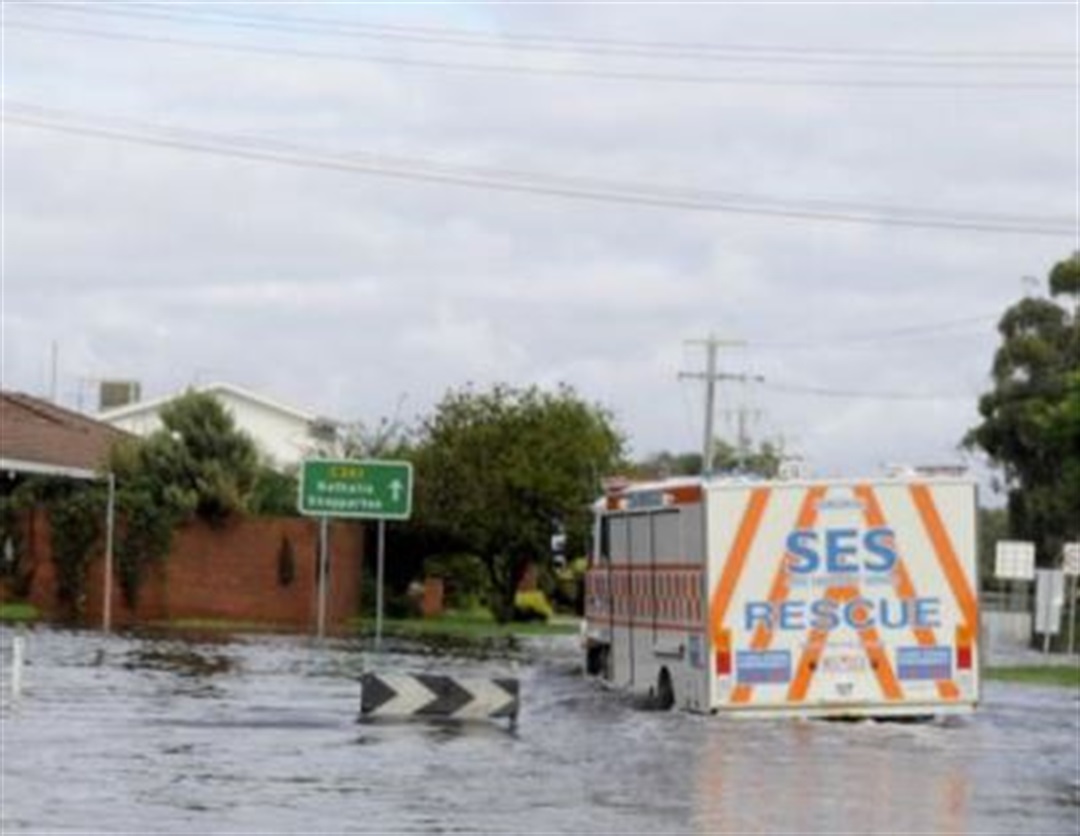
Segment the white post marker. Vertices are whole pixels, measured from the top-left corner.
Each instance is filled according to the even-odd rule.
[[[13,638],[12,651],[11,690],[11,696],[13,701],[19,698],[22,687],[22,670],[24,663],[24,646],[25,640],[21,632]]]

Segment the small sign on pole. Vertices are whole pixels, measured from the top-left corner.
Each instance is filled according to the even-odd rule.
[[[1049,652],[1050,637],[1059,634],[1062,609],[1064,602],[1064,575],[1060,570],[1046,569],[1038,569],[1036,575],[1036,597],[1035,630],[1043,635],[1043,652]]]
[[[1071,542],[1065,544],[1063,548],[1063,556],[1062,569],[1065,574],[1073,577],[1080,576],[1080,542]]]
[[[999,541],[996,546],[995,576],[1001,579],[1014,580],[1033,580],[1035,576],[1035,548],[1034,543],[1023,541]]]

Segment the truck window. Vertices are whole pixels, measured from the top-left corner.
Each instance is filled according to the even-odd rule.
[[[704,519],[701,505],[686,506],[680,515],[681,542],[682,560],[690,562],[701,562],[705,560],[704,534]]]
[[[610,522],[609,541],[609,555],[611,560],[617,562],[629,560],[629,522],[625,516],[613,516],[606,519]]]
[[[675,510],[656,512],[653,516],[653,528],[652,537],[653,559],[657,562],[678,562],[684,559],[680,540],[679,511]]]
[[[651,521],[652,513],[638,513],[630,517],[630,560],[636,564],[646,564],[652,561],[652,542]]]

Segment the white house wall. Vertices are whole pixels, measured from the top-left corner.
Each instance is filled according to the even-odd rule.
[[[261,455],[276,467],[286,468],[298,465],[307,454],[314,452],[317,448],[315,440],[310,436],[310,423],[301,417],[284,413],[272,407],[249,400],[227,391],[214,391],[213,395],[231,414],[237,426],[254,440]],[[159,410],[155,408],[141,412],[105,419],[112,425],[142,437],[147,436],[162,428]]]
[[[106,420],[108,424],[141,437],[145,437],[162,428],[162,423],[157,411],[134,414]]]
[[[297,465],[313,447],[314,443],[309,432],[309,423],[302,419],[284,414],[266,406],[237,398],[227,393],[220,393],[216,395],[232,414],[238,427],[246,432],[256,441],[261,453],[271,459],[273,464],[280,466]]]

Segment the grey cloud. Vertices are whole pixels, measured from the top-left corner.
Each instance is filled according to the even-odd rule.
[[[409,415],[423,411],[449,387],[473,382],[568,382],[615,410],[639,452],[699,445],[701,392],[675,375],[702,362],[682,341],[714,330],[749,341],[748,349],[725,354],[725,366],[804,386],[910,392],[968,392],[985,380],[995,341],[993,330],[815,351],[765,352],[754,343],[818,341],[999,310],[1021,294],[1020,275],[1042,274],[1074,241],[675,211],[440,186],[64,137],[12,125],[6,128],[4,196],[7,216],[4,298],[4,386],[39,388],[49,339],[59,338],[67,375],[133,374],[157,393],[209,376],[232,379],[317,412],[370,419],[393,412],[404,394]],[[256,56],[20,34],[7,36],[8,96],[44,105],[272,139],[327,152],[410,156],[476,166],[796,198],[820,198],[956,210],[1069,214],[1075,211],[1075,105],[1062,93],[784,89],[553,79]],[[684,7],[496,7],[292,10],[334,17],[653,40],[969,50],[1068,50],[1060,13],[1042,8],[927,9]],[[751,396],[764,414],[758,433],[786,436],[825,471],[869,470],[886,460],[948,456],[974,416],[974,400],[893,402],[828,399],[764,389]],[[754,74],[794,75],[798,68],[754,67]],[[868,75],[873,69],[816,71],[817,76]],[[736,69],[695,63],[693,71],[734,74]],[[485,60],[510,61],[506,49]]]

